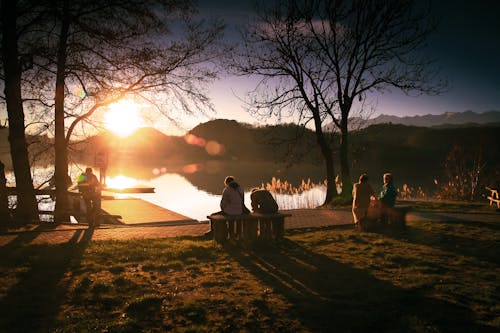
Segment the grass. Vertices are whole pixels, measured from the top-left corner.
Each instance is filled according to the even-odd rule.
[[[259,245],[249,248],[230,243],[223,246],[198,238],[116,241],[88,241],[91,231],[84,231],[69,243],[58,245],[34,245],[21,235],[0,249],[0,332],[320,332],[497,332],[500,328],[500,266],[499,251],[500,227],[499,223],[467,222],[422,222],[410,222],[405,231],[369,233],[333,228],[289,231],[283,241],[272,245]]]

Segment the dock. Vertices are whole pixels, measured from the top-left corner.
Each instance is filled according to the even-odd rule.
[[[101,208],[105,215],[113,216],[119,224],[134,226],[159,225],[179,225],[201,223],[196,220],[159,206],[138,198],[117,198],[109,200],[102,200],[101,204]]]

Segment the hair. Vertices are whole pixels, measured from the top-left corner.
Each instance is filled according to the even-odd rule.
[[[232,176],[227,176],[224,181],[225,185],[229,185],[229,183],[234,182],[234,177]]]
[[[383,177],[385,180],[386,178],[388,183],[392,183],[393,179],[393,177],[392,173],[385,173],[384,172]]]
[[[366,173],[362,173],[364,174],[361,174],[359,178],[359,182],[363,183],[368,181],[368,175]]]

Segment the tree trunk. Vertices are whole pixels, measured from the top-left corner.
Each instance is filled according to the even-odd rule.
[[[0,229],[7,227],[10,223],[11,222],[11,218],[8,205],[8,198],[6,185],[6,181],[4,165],[0,160],[0,220],[2,224],[0,225]]]
[[[321,123],[319,117],[315,117],[316,128],[315,132],[317,141],[320,148],[325,161],[326,172],[327,182],[327,190],[325,200],[323,206],[331,202],[338,195],[336,187],[335,178],[336,177],[335,172],[333,154],[332,150],[324,136],[321,126]]]
[[[66,51],[68,34],[69,22],[65,17],[62,24],[57,61],[56,89],[55,96],[55,167],[56,201],[54,217],[55,222],[65,222],[69,221],[67,193],[68,162],[67,143],[65,136],[65,119],[64,108],[65,90],[64,92],[65,81],[66,59],[67,55]]]
[[[2,52],[5,82],[5,94],[8,118],[9,122],[9,140],[13,166],[16,181],[17,195],[16,222],[21,223],[39,222],[38,209],[30,168],[25,132],[24,113],[22,102],[21,87],[21,70],[18,58],[17,42],[16,19],[16,1],[6,0],[2,0],[1,14],[3,30],[2,48]]]
[[[349,200],[352,196],[352,187],[353,187],[350,175],[350,170],[348,152],[348,136],[347,121],[341,121],[341,126],[340,155],[341,176],[342,184],[342,197]]]

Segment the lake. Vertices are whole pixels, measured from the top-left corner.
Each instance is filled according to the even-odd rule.
[[[126,187],[155,187],[154,193],[121,194],[114,194],[115,198],[126,196],[139,198],[197,220],[206,220],[206,216],[214,212],[220,211],[220,202],[224,178],[228,175],[234,175],[237,181],[245,190],[245,204],[250,207],[250,192],[252,188],[267,185],[271,188],[280,209],[314,208],[322,204],[326,193],[326,188],[322,182],[322,168],[316,165],[305,165],[288,167],[270,162],[242,161],[211,161],[204,163],[187,163],[180,165],[141,166],[130,164],[125,169],[124,164],[111,166],[107,173],[107,186],[115,188]],[[54,168],[48,167],[33,169],[34,184],[42,184],[52,176]],[[72,165],[69,169],[71,177],[74,181],[86,166],[82,165]],[[53,202],[45,200],[39,205],[42,210],[51,210],[54,206]],[[12,173],[7,173],[8,185],[14,185],[14,178]]]

